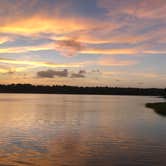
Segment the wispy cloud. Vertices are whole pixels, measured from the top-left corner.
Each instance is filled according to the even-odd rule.
[[[104,58],[100,58],[98,62],[99,65],[104,66],[129,66],[134,65],[138,63],[136,60],[127,60],[117,59],[110,57],[102,57]]]
[[[5,67],[0,67],[0,73],[3,74],[15,74],[17,72],[23,72],[29,69],[35,68],[32,66],[21,67],[15,66],[9,66],[7,67],[3,68]]]
[[[58,64],[50,62],[34,61],[17,60],[12,59],[8,59],[0,58],[0,62],[3,63],[11,64],[20,65],[30,65],[36,67],[43,67],[58,68],[64,68],[66,67],[71,68],[69,67],[73,68],[82,66],[84,64],[80,63],[81,64],[77,63],[63,64]]]
[[[49,50],[53,50],[53,44],[47,44],[43,45],[31,46],[20,46],[12,47],[4,48],[0,48],[0,53],[4,53],[2,54],[7,53],[24,53],[32,51],[40,51]]]
[[[8,42],[12,40],[11,37],[7,36],[0,36],[0,45],[4,43]]]
[[[140,52],[136,49],[129,49],[131,48],[127,49],[107,49],[93,48],[95,49],[91,48],[88,48],[80,52],[82,54],[94,54],[109,55],[132,55],[137,54]]]

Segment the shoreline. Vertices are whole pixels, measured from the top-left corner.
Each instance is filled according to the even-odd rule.
[[[144,88],[124,87],[107,87],[109,86],[104,87],[100,86],[92,87],[82,87],[78,86],[58,85],[51,85],[53,86],[45,85],[41,85],[21,84],[11,84],[9,85],[0,85],[0,93],[16,93],[35,94],[33,93],[42,94],[70,94],[89,95],[118,95],[145,96],[156,96],[160,97],[161,96],[165,96],[166,92],[166,89],[152,88]]]
[[[0,94],[41,94],[56,95],[95,95],[99,96],[97,95],[106,96],[135,96],[150,97],[154,97],[161,98],[161,96],[159,95],[154,95],[146,94],[148,95],[140,94],[122,94],[124,93],[120,94],[112,93],[113,94],[109,93],[108,94],[106,93],[56,93],[40,92],[14,92],[10,91],[12,92],[0,92]]]
[[[166,101],[162,102],[152,103],[146,103],[146,107],[152,109],[157,113],[162,116],[166,116]],[[161,97],[165,99],[166,99],[166,96]]]

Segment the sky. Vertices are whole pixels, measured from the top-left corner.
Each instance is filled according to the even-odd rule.
[[[148,88],[166,88],[166,0],[46,0],[0,0],[0,84],[23,83],[27,83],[41,85],[64,85],[87,86],[139,87]]]

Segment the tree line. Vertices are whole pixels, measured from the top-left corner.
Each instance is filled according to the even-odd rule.
[[[154,88],[133,88],[127,87],[129,88],[115,87],[86,87],[70,86],[62,85],[64,86],[55,85],[51,86],[41,85],[21,84],[12,84],[8,85],[0,85],[0,93],[35,93],[54,94],[86,94],[105,95],[134,95],[153,96],[166,96],[166,89]]]

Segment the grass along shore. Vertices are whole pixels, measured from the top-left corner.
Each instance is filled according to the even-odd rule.
[[[166,116],[166,102],[161,102],[157,103],[148,103],[147,102],[146,107],[153,109],[156,113],[158,113],[159,115]]]

